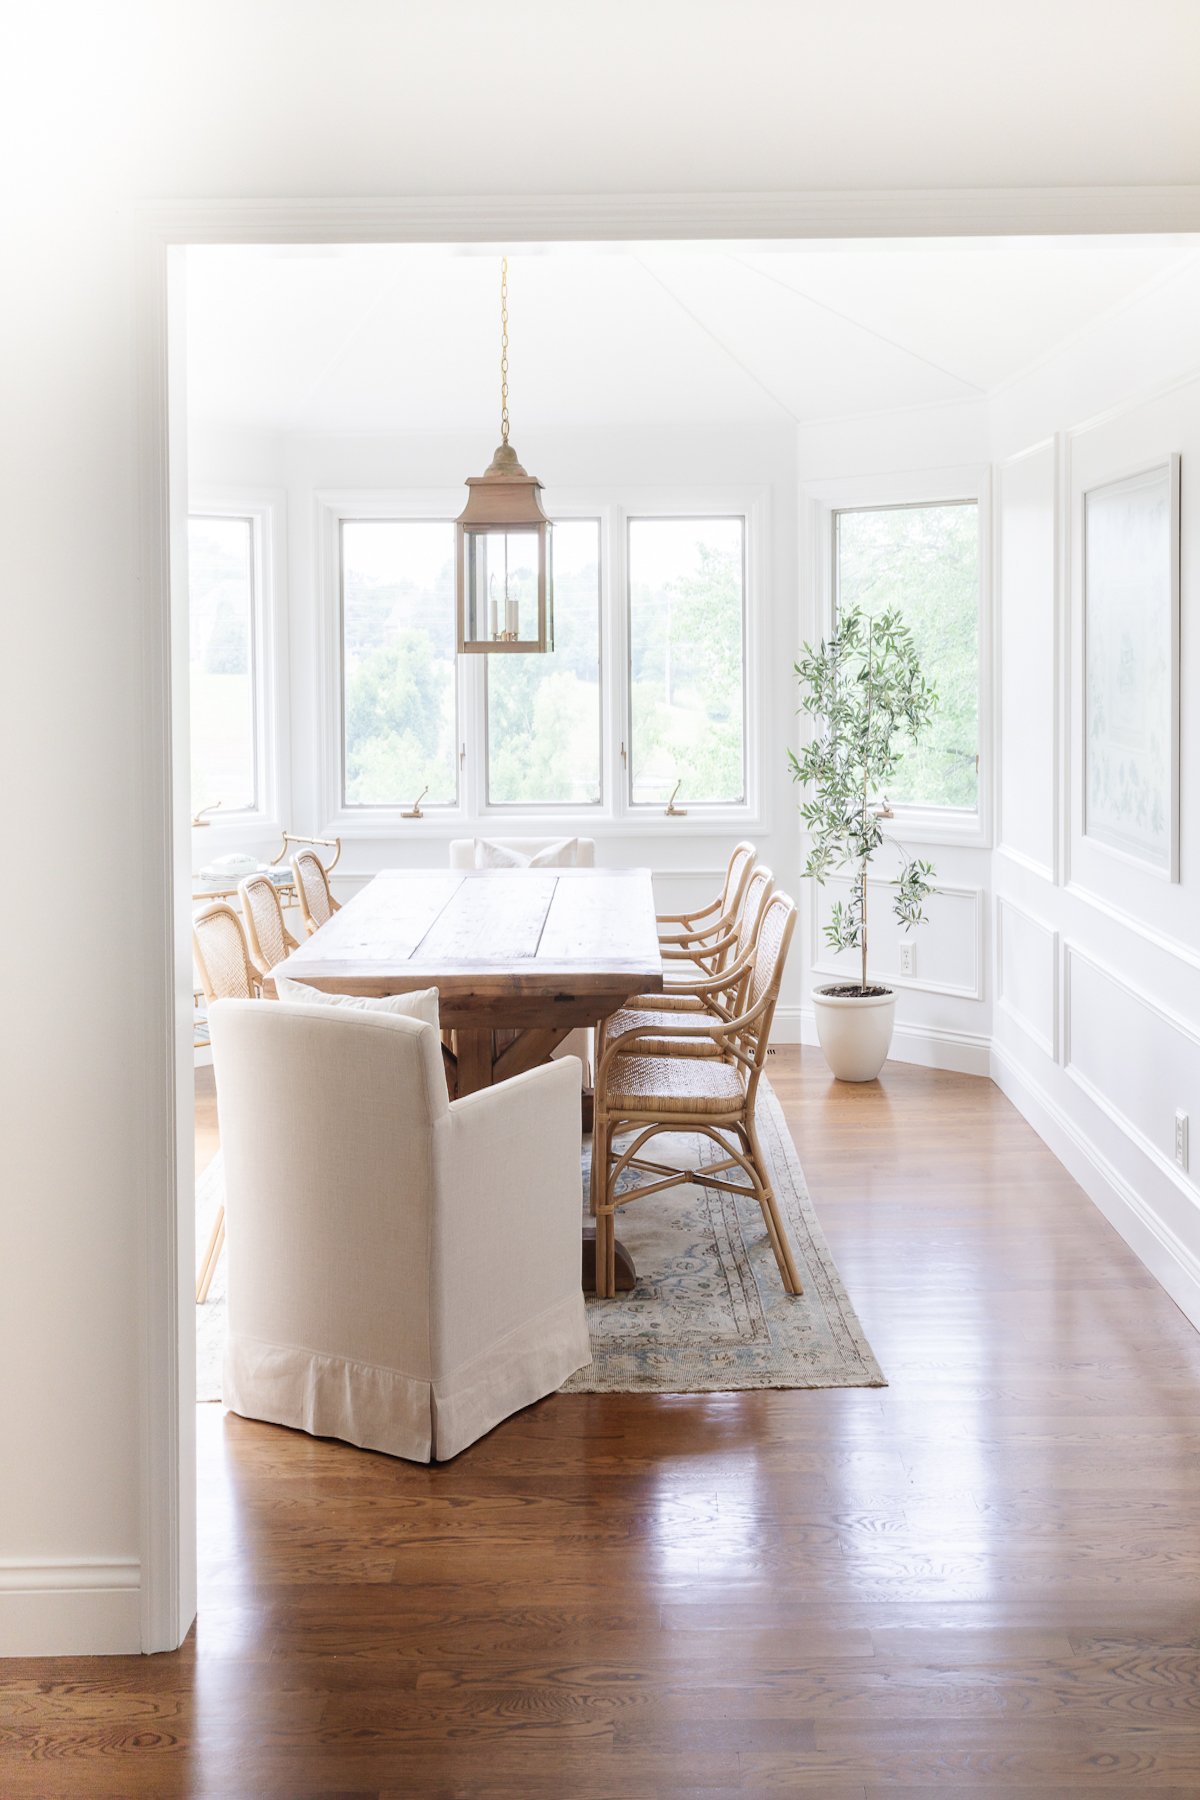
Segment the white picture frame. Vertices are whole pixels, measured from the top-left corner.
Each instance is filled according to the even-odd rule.
[[[1085,490],[1082,501],[1083,626],[1083,835],[1102,849],[1172,882],[1179,881],[1180,605],[1180,457],[1175,453],[1160,462]]]

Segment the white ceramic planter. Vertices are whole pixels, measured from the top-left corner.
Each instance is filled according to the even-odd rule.
[[[887,1056],[893,1032],[895,996],[893,991],[875,995],[834,994],[815,987],[812,996],[819,1042],[831,1070],[837,1079],[853,1082],[871,1081],[877,1077]]]

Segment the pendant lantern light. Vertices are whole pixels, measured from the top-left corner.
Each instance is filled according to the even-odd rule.
[[[460,653],[543,652],[553,650],[552,526],[541,505],[541,482],[526,472],[509,442],[507,258],[501,263],[501,442],[483,475],[467,478],[468,501],[456,524],[458,649]]]

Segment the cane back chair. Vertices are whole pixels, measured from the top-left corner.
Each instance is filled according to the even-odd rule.
[[[238,889],[245,923],[251,961],[258,972],[264,991],[274,994],[274,985],[270,980],[271,970],[299,946],[297,941],[287,929],[279,896],[273,883],[266,874],[256,874],[241,880]]]
[[[241,921],[236,911],[226,900],[215,900],[193,914],[192,931],[194,957],[206,1003],[222,998],[261,998],[261,979],[251,959]]]
[[[626,1031],[606,1045],[596,1079],[591,1201],[596,1221],[597,1295],[610,1298],[615,1292],[615,1212],[643,1196],[693,1181],[758,1201],[786,1293],[799,1296],[802,1286],[756,1128],[755,1108],[784,966],[795,925],[795,905],[789,896],[777,891],[765,906],[740,1013],[728,1020],[679,1013],[677,1023],[660,1021]],[[711,1140],[724,1155],[699,1171],[650,1161],[641,1152],[662,1133],[698,1134]],[[652,1053],[646,1045],[669,1038],[684,1042],[709,1041],[719,1052],[715,1057]],[[619,1182],[628,1168],[654,1178],[621,1193]],[[735,1168],[747,1179],[748,1187],[727,1178]],[[632,1141],[618,1150],[614,1140],[632,1134]]]
[[[718,973],[730,958],[742,900],[755,864],[755,847],[746,840],[736,845],[729,858],[721,893],[704,907],[692,913],[658,915],[659,944],[666,971],[680,982]]]
[[[314,849],[306,848],[293,855],[291,862],[295,891],[306,935],[311,935],[327,922],[340,907],[340,903],[333,897],[329,880],[329,871]]]
[[[605,1044],[638,1027],[674,1023],[703,1020],[710,1017],[726,1023],[739,1013],[753,966],[758,934],[764,910],[774,888],[772,872],[761,863],[755,867],[743,891],[731,960],[719,973],[674,986],[660,993],[633,997],[607,1021]],[[694,1041],[668,1038],[642,1044],[642,1054],[720,1055],[717,1045],[707,1038]]]

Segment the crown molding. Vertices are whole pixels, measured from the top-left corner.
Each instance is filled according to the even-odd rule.
[[[1200,231],[1200,185],[1067,187],[700,193],[334,197],[318,199],[148,198],[135,209],[141,229],[164,243],[431,242],[633,241],[646,239],[771,241],[794,238],[936,237],[1063,234],[1188,233]]]

